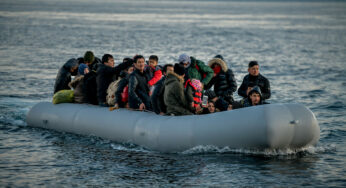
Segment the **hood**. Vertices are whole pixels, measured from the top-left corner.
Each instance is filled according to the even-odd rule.
[[[78,62],[78,60],[74,58],[72,58],[68,60],[63,66],[66,70],[69,70],[73,67],[75,67],[79,65]]]
[[[261,98],[262,101],[262,95],[261,90],[258,86],[254,86],[256,87],[252,87],[254,88],[250,91],[248,96],[249,96],[254,92],[260,93],[259,94]]]
[[[178,81],[183,84],[184,84],[184,78],[180,78],[179,75],[173,72],[169,72],[167,75],[165,82],[165,85],[169,84],[173,82]]]
[[[211,67],[212,67],[212,65],[216,64],[220,65],[220,68],[221,66],[223,72],[226,72],[228,69],[227,65],[222,59],[218,58],[214,58],[212,59],[208,62],[208,66]]]

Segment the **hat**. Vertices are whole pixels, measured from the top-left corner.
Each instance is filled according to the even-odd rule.
[[[224,60],[223,56],[219,54],[217,55],[213,58],[218,58],[222,60]]]
[[[89,51],[87,51],[84,56],[84,62],[86,62],[93,63],[95,58],[93,52]]]
[[[87,68],[89,67],[85,64],[83,63],[79,65],[78,70],[78,74],[80,75],[84,75],[84,71],[86,67]]]
[[[191,61],[190,57],[186,54],[182,54],[179,56],[179,60],[178,58],[179,63],[186,63],[190,64],[191,62]]]
[[[183,65],[182,64],[176,63],[174,66],[174,72],[179,75],[181,76],[185,74],[185,69]]]

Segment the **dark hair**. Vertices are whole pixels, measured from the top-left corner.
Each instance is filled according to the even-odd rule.
[[[152,55],[149,57],[149,61],[151,59],[157,62],[158,62],[158,57],[156,55]]]
[[[162,73],[166,73],[167,71],[167,67],[173,67],[174,68],[173,64],[165,64],[163,67],[162,71],[164,72]]]
[[[86,51],[84,55],[84,61],[86,62],[93,63],[95,59],[95,57],[92,51]]]
[[[214,57],[214,58],[218,58],[222,60],[224,60],[223,56],[219,54],[215,56]]]
[[[140,55],[135,55],[133,59],[134,59],[134,63],[137,63],[138,59],[144,59],[145,60],[144,56]]]
[[[181,76],[185,74],[185,69],[183,65],[181,64],[176,63],[174,66],[174,72],[179,75]]]
[[[109,58],[113,58],[113,56],[109,54],[104,54],[102,58],[102,64],[103,64],[107,62],[108,62]]]
[[[257,61],[250,61],[248,67],[250,68],[256,65],[259,65]]]
[[[79,57],[77,60],[79,65],[84,63],[84,58],[83,57]]]

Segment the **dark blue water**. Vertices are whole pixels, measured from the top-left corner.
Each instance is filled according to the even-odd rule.
[[[19,187],[60,186],[107,186],[131,187],[135,186],[158,187],[174,186],[221,187],[237,186],[264,187],[293,187],[300,186],[323,187],[346,187],[346,121],[345,117],[346,103],[346,2],[342,1],[297,2],[283,1],[187,1],[120,1],[102,0],[98,1],[86,0],[1,0],[0,5],[0,186]],[[247,63],[251,60],[259,61],[262,74],[269,78],[272,88],[271,103],[287,102],[303,104],[312,110],[318,119],[321,129],[321,138],[317,145],[301,151],[253,151],[203,146],[174,154],[157,153],[131,144],[117,143],[102,139],[27,127],[25,121],[26,114],[31,107],[41,101],[51,101],[54,82],[58,70],[68,58],[82,56],[86,50],[92,50],[100,58],[105,52],[115,55],[116,62],[120,62],[122,58],[140,53],[147,57],[152,54],[158,54],[161,64],[176,62],[179,54],[185,52],[206,62],[217,54],[222,54],[234,72],[239,86],[243,77],[247,72]]]

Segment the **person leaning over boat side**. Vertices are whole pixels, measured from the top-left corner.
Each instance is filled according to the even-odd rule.
[[[261,90],[258,86],[254,86],[256,87],[253,87],[251,91],[249,92],[248,96],[242,103],[242,107],[247,107],[259,105],[268,104],[270,104],[264,101],[262,95]]]
[[[83,63],[78,67],[78,74],[73,81],[70,82],[69,85],[70,88],[73,88],[74,96],[74,102],[77,103],[86,103],[86,96],[83,91],[84,75],[88,73],[89,73],[89,69],[87,65]]]
[[[136,55],[134,58],[134,65],[135,69],[129,78],[129,105],[131,109],[147,110],[152,111],[152,107],[150,98],[149,93],[150,92],[148,82],[150,80],[150,76],[148,72],[146,71],[145,70],[145,58],[141,55]]]
[[[247,98],[249,93],[252,89],[253,88],[248,86],[251,85],[251,84],[259,86],[260,90],[261,88],[263,100],[269,99],[271,95],[270,83],[269,83],[268,79],[259,73],[259,65],[257,61],[250,61],[248,66],[248,70],[249,74],[245,76],[243,80],[241,85],[238,90],[238,95],[244,97],[242,98]]]
[[[132,66],[131,66],[121,72],[120,77],[122,77],[120,81],[119,82],[118,87],[115,93],[115,102],[116,100],[114,107],[117,108],[128,108],[128,86],[130,74],[134,71],[134,67]],[[129,59],[125,61],[134,61],[131,59]]]
[[[163,76],[155,85],[154,91],[153,92],[151,96],[151,100],[154,112],[158,114],[163,115],[166,113],[166,107],[164,103],[164,89],[165,91],[164,83],[169,72],[174,72],[174,66],[171,64],[165,64],[162,70],[163,72]]]
[[[234,100],[233,99],[233,94],[237,89],[237,85],[236,81],[234,77],[233,71],[229,68],[221,55],[217,55],[212,59],[208,62],[208,66],[211,67],[214,72],[214,75],[210,82],[205,86],[206,90],[212,88],[210,87],[214,86],[214,90],[217,96],[221,97],[225,100],[230,104],[232,104]]]
[[[73,76],[77,75],[78,69],[78,62],[75,58],[71,58],[73,59],[70,59],[60,68],[55,81],[54,90],[54,94],[59,91],[62,90],[70,90],[70,88],[68,85],[71,81],[71,76]]]
[[[96,76],[97,94],[98,104],[105,107],[108,106],[106,102],[107,90],[109,85],[113,80],[114,76],[119,76],[120,72],[128,67],[132,65],[132,62],[124,62],[115,67],[114,66],[114,59],[112,55],[108,54],[104,54],[102,58],[102,64],[99,65],[96,72]]]
[[[184,115],[192,115],[193,113],[191,112],[190,105],[187,100],[185,95],[184,88],[184,81],[185,71],[183,65],[179,64],[175,64],[174,67],[174,72],[169,72],[165,81],[164,100],[164,102],[166,106],[167,111],[166,115],[173,115],[177,116]]]
[[[201,81],[203,85],[203,87],[209,83],[209,82],[212,78],[214,73],[212,69],[203,62],[203,61],[195,59],[194,57],[191,57],[186,54],[181,54],[178,59],[179,63],[184,65],[185,69],[185,81],[187,81],[189,79],[197,79]]]

